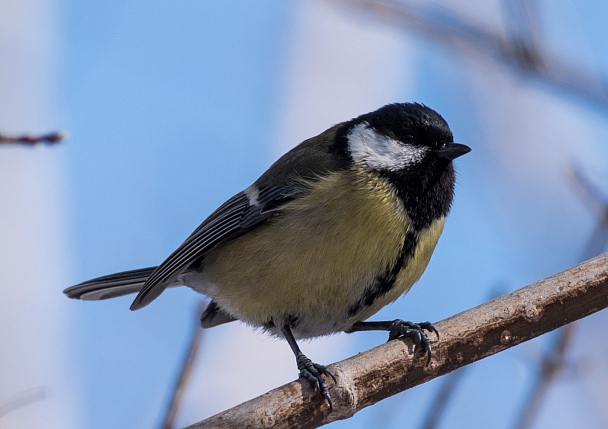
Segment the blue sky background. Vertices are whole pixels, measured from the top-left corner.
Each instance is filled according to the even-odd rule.
[[[51,94],[45,102],[53,112],[43,126],[68,130],[70,138],[45,161],[55,166],[65,276],[52,285],[58,295],[64,287],[97,276],[161,263],[220,203],[250,184],[286,149],[336,123],[394,101],[420,101],[438,110],[450,124],[457,141],[470,145],[474,152],[457,160],[458,180],[454,209],[427,272],[406,298],[382,310],[375,319],[439,320],[577,263],[595,219],[568,183],[564,169],[573,159],[600,185],[606,184],[608,109],[579,100],[489,63],[464,60],[427,41],[325,1],[103,1],[46,1],[50,25],[39,39],[52,38],[53,63],[46,81]],[[65,326],[62,353],[73,427],[97,428],[158,427],[191,330],[199,297],[185,287],[170,291],[142,311],[129,312],[131,297],[93,303],[64,300],[59,304]],[[178,422],[184,426],[295,378],[298,372],[288,346],[233,323],[204,333],[202,356]],[[548,343],[546,339],[502,353],[471,366],[441,427],[510,428],[530,384],[538,351]],[[606,325],[604,313],[584,321],[571,356],[589,363],[587,370],[556,384],[535,427],[606,427],[608,415],[602,408],[608,371],[604,341],[589,334]],[[606,20],[608,3],[563,1],[539,3],[544,46],[551,53],[604,76],[608,75]],[[437,380],[389,399],[331,427],[417,427],[441,381]],[[314,361],[329,363],[382,343],[385,334],[340,335],[302,345]],[[484,25],[502,28],[498,2],[456,2],[451,6]],[[12,131],[6,118],[0,121],[0,131]],[[22,131],[37,131],[25,120]]]

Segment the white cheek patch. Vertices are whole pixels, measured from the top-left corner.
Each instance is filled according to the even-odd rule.
[[[354,160],[361,163],[374,170],[399,170],[420,162],[424,157],[427,152],[427,148],[405,144],[385,136],[378,134],[374,129],[370,128],[368,123],[364,122],[355,126],[347,135],[350,152]]]

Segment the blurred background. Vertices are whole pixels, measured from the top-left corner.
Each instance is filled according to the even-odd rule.
[[[186,288],[171,290],[140,312],[128,311],[132,296],[101,302],[70,301],[61,294],[65,287],[100,275],[159,264],[223,201],[250,184],[283,152],[332,125],[396,101],[419,101],[439,111],[450,124],[456,140],[474,148],[470,154],[456,161],[458,176],[455,202],[443,236],[424,276],[406,297],[376,314],[375,319],[439,320],[564,269],[605,250],[608,184],[608,92],[607,2],[563,0],[444,1],[416,0],[156,1],[0,0],[0,133],[21,134],[65,130],[70,138],[57,145],[0,145],[0,428],[160,428],[198,316],[200,296]],[[332,423],[333,428],[525,428],[608,427],[606,312],[587,318],[566,332],[550,334],[369,407],[347,421]],[[203,332],[197,357],[173,424],[181,428],[297,378],[297,370],[289,346],[236,323]],[[383,333],[341,334],[302,344],[303,351],[316,362],[329,364],[384,342]],[[434,402],[441,391],[450,398],[443,406]]]

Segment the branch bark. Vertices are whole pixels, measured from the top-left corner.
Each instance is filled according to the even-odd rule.
[[[425,367],[425,356],[413,356],[411,342],[404,340],[395,340],[330,366],[337,379],[337,384],[329,389],[334,405],[331,411],[306,381],[294,381],[256,398],[190,426],[189,429],[246,427],[251,428],[314,428],[336,420],[349,418],[358,411],[383,399],[548,332],[598,311],[608,306],[608,253],[560,273],[456,315],[435,324],[441,335],[441,340],[434,344],[432,362]]]

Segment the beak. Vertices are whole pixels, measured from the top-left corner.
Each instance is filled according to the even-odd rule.
[[[437,155],[441,158],[449,160],[454,160],[454,159],[471,151],[471,148],[463,144],[455,143],[451,142],[446,144],[444,148],[436,151]]]

